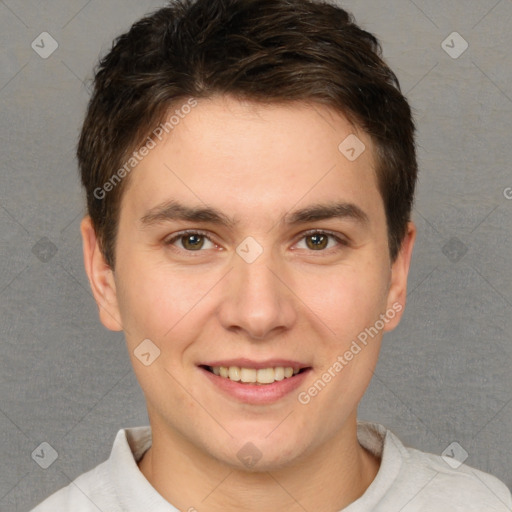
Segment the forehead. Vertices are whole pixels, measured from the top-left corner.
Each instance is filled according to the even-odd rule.
[[[122,209],[140,212],[149,210],[158,204],[174,199],[191,204],[207,204],[231,213],[238,218],[261,215],[275,216],[291,210],[295,204],[305,207],[309,203],[346,201],[352,203],[357,200],[360,208],[374,210],[380,199],[376,179],[372,142],[368,135],[348,122],[342,115],[322,105],[309,103],[269,104],[246,102],[223,96],[205,100],[197,100],[197,105],[180,111],[179,105],[170,113],[165,126],[168,132],[160,140],[153,134],[154,146],[132,171],[129,185],[124,193]]]

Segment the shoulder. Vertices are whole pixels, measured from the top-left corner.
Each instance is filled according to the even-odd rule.
[[[405,512],[483,512],[512,512],[512,495],[506,485],[493,476],[460,462],[465,459],[457,453],[459,447],[455,445],[449,452],[450,457],[429,453],[404,445],[392,431],[377,423],[358,422],[358,438],[361,445],[382,460],[376,477],[363,496],[348,511],[372,510],[380,512],[387,512],[391,510],[401,510]]]
[[[67,486],[54,493],[30,512],[63,512],[71,510],[75,512],[85,512],[102,510],[110,512],[119,512],[125,508],[123,504],[126,500],[131,501],[127,494],[151,494],[152,489],[139,470],[136,462],[142,455],[151,443],[151,427],[134,427],[122,429],[117,432],[109,458],[94,468],[78,477]]]
[[[67,486],[54,493],[32,510],[31,512],[63,512],[71,510],[74,512],[86,512],[104,510],[115,511],[114,499],[115,491],[110,484],[106,468],[107,462],[103,462],[91,470],[83,474],[77,478]]]
[[[421,510],[431,510],[432,505],[438,505],[438,511],[451,510],[502,512],[512,512],[512,496],[508,487],[494,476],[457,461],[454,457],[446,457],[403,446],[403,464],[401,473],[402,485],[417,488],[417,493],[414,498]],[[429,508],[421,508],[422,505]]]

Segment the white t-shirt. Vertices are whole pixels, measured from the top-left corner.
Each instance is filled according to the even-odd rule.
[[[507,487],[495,477],[462,464],[455,469],[440,456],[426,453],[404,446],[394,434],[380,425],[366,422],[358,422],[358,436],[359,443],[380,458],[381,464],[377,476],[362,496],[342,511],[347,512],[508,512],[512,512],[512,496]],[[121,429],[117,434],[109,459],[79,477],[66,487],[58,491],[35,508],[32,512],[144,512],[179,512],[152,487],[138,468],[137,463],[151,444],[151,427]]]

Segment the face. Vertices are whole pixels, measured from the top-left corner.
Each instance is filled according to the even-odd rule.
[[[238,452],[249,441],[258,448],[259,468],[284,467],[332,441],[355,419],[356,408],[373,374],[383,332],[396,327],[405,303],[406,278],[415,230],[411,224],[401,253],[394,263],[390,262],[384,205],[377,187],[372,140],[336,113],[320,105],[295,104],[266,106],[220,97],[201,101],[145,156],[132,173],[121,203],[115,273],[103,264],[92,233],[83,226],[86,249],[86,265],[104,324],[111,329],[124,329],[135,372],[146,397],[152,426],[226,464],[243,468]],[[350,135],[356,135],[366,148],[355,160],[350,149],[341,152],[338,146]]]

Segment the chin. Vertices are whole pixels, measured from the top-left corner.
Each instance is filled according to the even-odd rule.
[[[237,470],[255,473],[280,470],[285,468],[297,462],[305,453],[304,439],[297,439],[293,436],[286,434],[274,439],[266,433],[266,434],[258,436],[237,437],[229,442],[229,446],[224,445],[228,450],[218,454],[212,453],[218,459]]]

